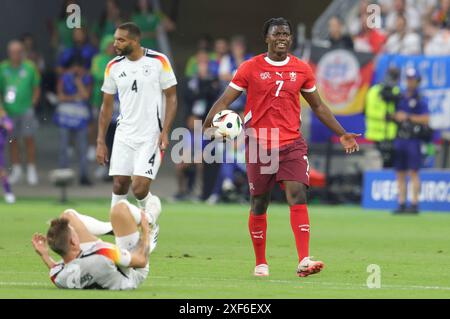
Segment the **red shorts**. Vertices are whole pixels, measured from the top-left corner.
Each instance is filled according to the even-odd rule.
[[[249,148],[247,143],[246,148],[246,163],[249,188],[251,195],[260,195],[271,191],[276,182],[280,183],[283,181],[296,181],[309,186],[309,164],[307,156],[307,145],[303,138],[299,139],[287,145],[282,146],[279,150],[278,156],[270,150],[265,152],[269,153],[268,158],[272,154],[274,154],[270,161],[278,161],[278,166],[272,162],[264,163],[267,160],[261,161],[260,156],[253,156],[253,160],[249,161],[252,157],[249,154]],[[275,170],[269,170],[268,166],[275,167]]]

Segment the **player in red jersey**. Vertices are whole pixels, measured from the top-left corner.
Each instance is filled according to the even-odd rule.
[[[246,132],[246,151],[247,171],[251,196],[251,209],[248,224],[256,258],[255,276],[269,276],[269,269],[265,254],[267,221],[266,223],[266,213],[270,200],[271,190],[276,182],[280,183],[285,190],[290,211],[290,220],[296,243],[299,260],[297,271],[298,276],[303,277],[319,272],[324,266],[323,262],[313,260],[309,255],[310,226],[306,202],[306,193],[309,183],[309,167],[307,155],[307,146],[300,132],[300,92],[318,118],[339,137],[342,145],[347,153],[358,151],[359,147],[355,139],[361,134],[347,133],[338,122],[330,110],[322,101],[316,89],[314,75],[308,64],[288,53],[292,40],[292,26],[285,18],[272,18],[264,24],[263,32],[269,52],[257,56],[241,64],[226,90],[213,106],[204,122],[204,129],[211,126],[213,115],[227,108],[243,91],[247,91],[247,103],[245,109],[244,125]],[[264,163],[259,156],[254,156],[252,149],[249,145],[253,140],[257,141],[258,146],[269,150],[269,152],[278,151],[276,157],[278,169],[271,173],[263,173]],[[263,135],[264,129],[269,130],[278,128],[278,135]]]

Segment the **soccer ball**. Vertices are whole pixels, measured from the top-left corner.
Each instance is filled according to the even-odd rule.
[[[235,139],[241,133],[242,129],[242,121],[239,115],[235,112],[231,110],[225,110],[217,113],[214,117],[212,122],[212,126],[217,128],[217,133],[229,139]]]

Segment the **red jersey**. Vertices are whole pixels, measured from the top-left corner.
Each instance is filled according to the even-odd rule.
[[[312,92],[316,90],[315,79],[312,70],[309,65],[291,54],[283,61],[274,61],[268,58],[266,54],[261,54],[246,61],[241,64],[229,85],[233,88],[240,91],[247,91],[247,102],[245,108],[245,116],[244,121],[246,129],[250,127],[257,130],[266,127],[268,140],[274,140],[270,138],[270,128],[279,128],[279,146],[286,145],[300,138],[300,92]]]

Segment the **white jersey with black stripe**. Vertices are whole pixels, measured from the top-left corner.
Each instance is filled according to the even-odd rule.
[[[115,138],[131,146],[147,141],[150,137],[158,136],[162,129],[164,119],[163,94],[163,90],[167,89],[177,84],[177,81],[168,58],[164,54],[148,49],[143,48],[144,54],[138,61],[130,61],[127,57],[123,56],[117,57],[109,62],[105,70],[105,77],[102,92],[109,94],[118,94],[120,105],[120,114]]]

